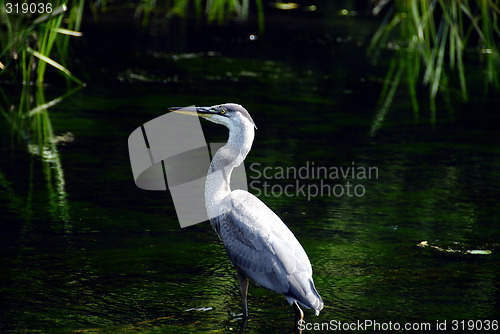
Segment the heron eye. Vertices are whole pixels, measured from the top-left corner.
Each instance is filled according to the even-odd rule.
[[[223,115],[226,113],[226,109],[225,108],[221,108],[220,110],[220,114]]]

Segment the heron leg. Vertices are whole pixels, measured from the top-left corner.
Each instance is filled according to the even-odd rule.
[[[304,314],[300,307],[296,301],[293,302],[293,303],[295,311],[295,322],[298,326],[299,322],[299,321],[303,320],[304,316]]]
[[[247,319],[248,317],[247,302],[247,296],[249,281],[248,277],[240,272],[241,271],[237,270],[237,274],[242,301],[242,306],[243,310],[242,315],[243,319]]]

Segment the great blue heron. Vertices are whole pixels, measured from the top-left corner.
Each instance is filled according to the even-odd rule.
[[[323,307],[323,302],[314,285],[311,264],[303,248],[294,235],[274,212],[255,196],[246,191],[230,189],[230,179],[232,170],[241,164],[249,152],[254,139],[255,124],[247,110],[238,104],[229,103],[210,107],[170,108],[171,111],[198,116],[215,123],[225,125],[229,130],[228,142],[216,152],[210,165],[205,186],[205,202],[208,215],[212,226],[225,246],[229,259],[236,269],[242,301],[244,319],[248,318],[247,297],[249,278],[259,285],[284,295],[290,304],[294,305],[297,318],[303,319],[303,312],[298,304],[314,310],[317,316]]]

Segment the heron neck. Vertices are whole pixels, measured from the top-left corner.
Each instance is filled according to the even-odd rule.
[[[230,130],[228,141],[224,146],[217,151],[212,160],[207,176],[205,188],[205,202],[208,214],[210,219],[214,218],[221,214],[220,210],[224,210],[223,201],[231,193],[230,182],[232,172],[234,168],[239,166],[243,162],[251,148],[254,137],[254,130],[253,125]]]
[[[236,167],[243,162],[250,150],[253,142],[255,133],[254,130],[254,125],[248,122],[244,122],[242,127],[230,129],[229,133],[229,137],[226,145],[230,145],[234,149],[239,149],[239,154],[243,157],[239,164],[234,167]]]

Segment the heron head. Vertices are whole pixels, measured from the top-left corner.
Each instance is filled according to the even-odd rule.
[[[169,108],[169,110],[179,113],[192,115],[201,117],[215,123],[224,125],[230,129],[235,127],[239,127],[243,126],[247,123],[256,128],[255,123],[246,109],[242,105],[231,103],[225,103],[227,104],[216,105],[209,107],[187,107],[183,108],[175,107]]]

